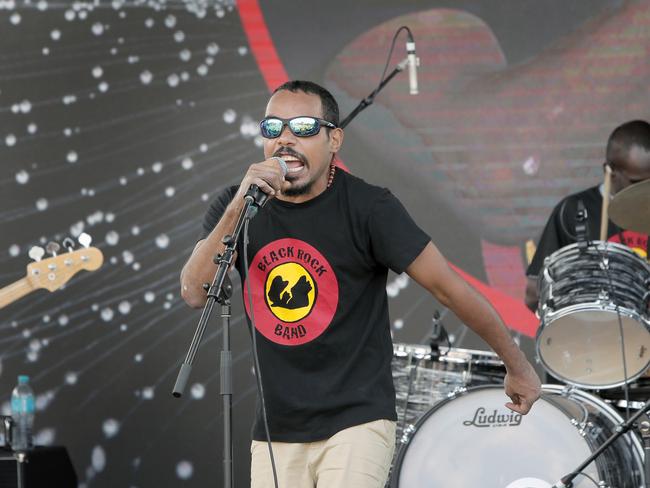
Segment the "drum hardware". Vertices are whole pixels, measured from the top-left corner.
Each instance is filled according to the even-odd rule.
[[[432,331],[429,342],[432,354],[445,355],[450,351],[452,344],[447,331],[441,321],[441,317],[440,312],[436,309],[433,315],[433,320]],[[448,348],[446,352],[440,353],[440,345],[442,341],[446,342]]]
[[[614,429],[614,433],[591,455],[573,471],[560,479],[552,488],[571,488],[573,485],[573,480],[590,464],[594,461],[602,454],[618,439],[623,435],[629,432],[634,425],[636,421],[650,409],[650,400],[638,412],[629,419],[621,424],[618,424]],[[646,487],[650,486],[650,480],[647,475],[648,473],[648,448],[644,437],[644,444],[645,460],[644,464],[645,482]],[[645,424],[648,424],[646,428],[650,430],[650,425],[646,419]]]
[[[643,442],[644,452],[645,466],[644,464],[645,470],[646,488],[650,487],[650,422],[647,418],[639,423],[639,431],[641,435]]]
[[[592,241],[582,250],[577,242],[560,249],[547,258],[538,283],[540,302],[538,313],[540,320],[536,343],[537,355],[544,368],[552,375],[569,384],[588,389],[601,389],[618,387],[639,377],[650,366],[650,356],[644,352],[650,348],[650,319],[648,315],[648,283],[650,279],[650,266],[626,246],[610,242]]]
[[[411,436],[415,431],[415,426],[411,424],[403,428],[402,434],[399,440],[399,443],[404,444],[406,444],[409,440]]]
[[[554,289],[553,285],[554,281],[554,277],[550,273],[550,266],[551,260],[549,255],[544,260],[544,265],[543,274],[545,279],[548,284],[549,282],[548,288],[547,297],[544,302],[547,308],[554,309],[556,306],[554,296]],[[536,316],[540,317],[539,311]],[[540,360],[539,355],[537,355],[538,360]]]
[[[637,410],[641,408],[643,408],[644,404],[643,402],[635,401],[631,401],[623,399],[614,403],[615,406],[620,409],[628,411],[630,409]]]
[[[609,268],[609,259],[607,256],[603,256],[601,262],[600,261],[600,266],[602,270],[608,270]]]

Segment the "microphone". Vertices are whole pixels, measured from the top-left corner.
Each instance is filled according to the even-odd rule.
[[[288,168],[286,163],[282,158],[274,156],[270,159],[276,159],[279,164],[282,171],[283,177],[286,176],[287,172],[288,172]]]
[[[251,209],[256,209],[252,212],[251,219],[253,215],[254,216],[257,210],[265,205],[269,199],[269,195],[261,190],[256,184],[251,184],[244,198],[251,202]],[[286,176],[288,169],[286,162],[282,158],[278,157],[273,157],[269,159],[276,159],[282,171],[283,177]]]
[[[415,48],[415,43],[413,38],[409,32],[409,37],[406,44],[408,64],[409,84],[409,93],[412,95],[416,95],[420,92],[418,90],[417,73],[417,66],[419,66],[419,58],[417,58]]]
[[[440,313],[436,309],[433,318],[433,322],[432,331],[429,344],[432,352],[439,353],[439,345],[442,339],[444,327],[440,321]]]
[[[435,356],[443,356],[449,353],[451,346],[451,342],[447,331],[441,321],[440,311],[436,310],[434,311],[432,332],[428,342],[431,349],[431,353]],[[442,342],[446,342],[448,348],[446,352],[440,353],[440,345]]]

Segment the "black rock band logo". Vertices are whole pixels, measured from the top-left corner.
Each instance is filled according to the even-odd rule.
[[[303,241],[292,239],[281,239],[268,244],[258,251],[251,263],[249,270],[257,331],[274,342],[285,345],[300,345],[311,341],[324,332],[330,325],[338,304],[338,281],[327,259],[316,249]],[[249,304],[247,294],[247,287],[244,287],[245,305],[248,312]]]

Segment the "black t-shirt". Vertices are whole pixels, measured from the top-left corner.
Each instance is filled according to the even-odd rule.
[[[568,245],[576,242],[576,217],[578,210],[578,201],[582,200],[587,212],[588,230],[588,240],[599,240],[603,198],[599,186],[595,186],[581,192],[570,195],[560,201],[553,211],[542,233],[534,256],[527,270],[527,275],[533,277],[538,276],[540,271],[543,267],[545,258],[557,250]],[[608,240],[614,242],[621,243],[637,251],[639,255],[647,258],[648,244],[648,236],[633,231],[623,230],[617,226],[610,220],[608,224]]]
[[[249,273],[257,340],[271,439],[282,442],[309,442],[327,438],[342,429],[381,418],[396,420],[394,391],[391,372],[392,345],[385,287],[389,268],[398,273],[405,270],[431,240],[413,221],[399,201],[387,190],[368,184],[359,178],[339,170],[330,188],[311,200],[298,204],[272,199],[250,222],[250,242],[248,247]],[[204,219],[202,238],[214,228],[238,188],[231,186],[213,201]],[[248,295],[243,266],[243,253],[240,246],[236,266],[241,276],[245,307],[250,318]],[[265,435],[259,407],[253,433],[254,440],[265,440]]]

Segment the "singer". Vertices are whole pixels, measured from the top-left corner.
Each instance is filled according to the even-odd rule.
[[[395,396],[391,372],[392,349],[386,291],[387,270],[406,273],[459,316],[497,352],[506,365],[505,393],[513,400],[505,405],[525,415],[541,393],[539,379],[492,307],[448,266],[443,256],[389,190],[372,185],[336,167],[333,162],[345,136],[339,125],[338,105],[329,92],[313,82],[290,81],[277,88],[269,100],[260,128],[264,141],[264,161],[249,165],[239,186],[227,189],[212,202],[203,220],[203,233],[181,273],[182,296],[191,307],[201,307],[207,298],[201,284],[212,280],[216,269],[211,257],[223,248],[222,237],[232,230],[250,185],[257,185],[270,199],[250,223],[248,282],[244,273],[242,238],[235,266],[242,277],[244,301],[249,321],[252,310],[271,439],[280,488],[382,488],[386,482],[395,444]],[[251,470],[252,488],[272,488],[274,484],[262,415],[259,407],[253,430]],[[287,173],[275,158],[285,161]]]

